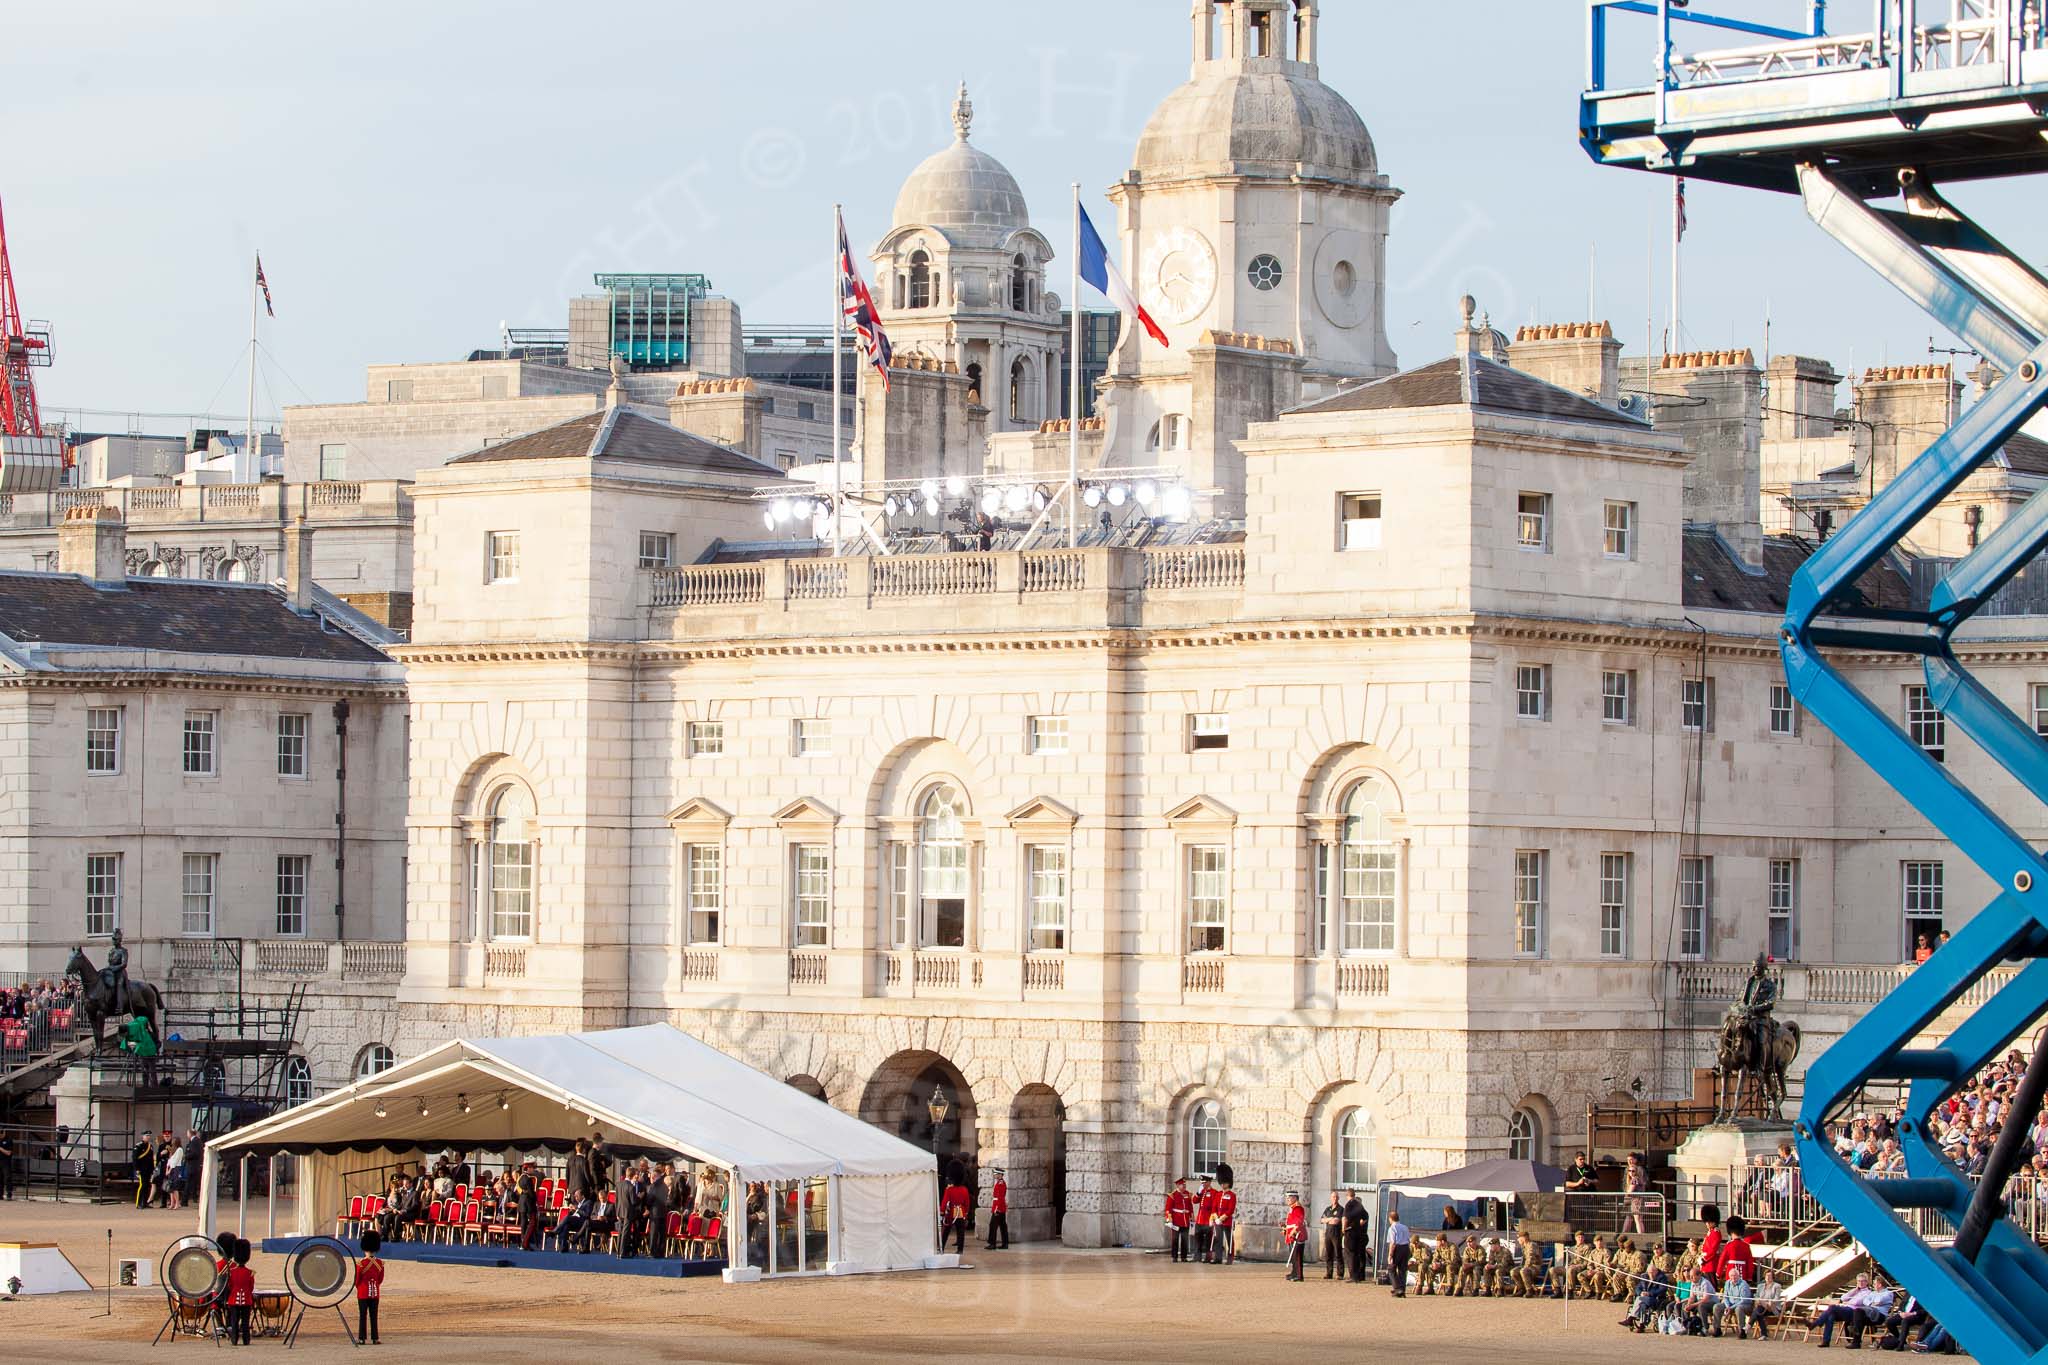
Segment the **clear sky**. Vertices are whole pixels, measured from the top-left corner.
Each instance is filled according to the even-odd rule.
[[[366,363],[452,359],[495,343],[499,323],[559,327],[595,271],[700,270],[755,323],[828,321],[831,203],[842,200],[858,251],[883,234],[902,178],[951,137],[946,109],[963,77],[976,104],[975,142],[1009,164],[1062,258],[1053,273],[1066,293],[1067,185],[1078,179],[1100,224],[1114,217],[1101,192],[1121,174],[1150,109],[1188,73],[1187,0],[1041,0],[1035,5],[846,3],[842,0],[593,0],[546,6],[478,0],[363,0],[318,6],[261,0],[98,0],[91,4],[10,6],[0,70],[9,98],[0,186],[23,310],[54,325],[57,367],[43,373],[44,405],[171,413],[243,410],[252,250],[261,247],[279,315],[265,325],[264,412],[286,403],[360,399]],[[1664,327],[1669,182],[1588,163],[1575,139],[1585,24],[1578,0],[1324,0],[1322,76],[1357,106],[1403,199],[1393,215],[1388,325],[1404,364],[1445,354],[1460,293],[1472,291],[1500,326],[1587,316],[1590,256],[1598,255],[1595,309],[1640,351],[1650,297]],[[1793,198],[1694,184],[1686,256],[1685,347],[1757,346],[1769,313],[1773,350],[1824,354],[1840,368],[1925,359],[1932,324],[1807,223]],[[2028,256],[2048,256],[2038,185],[1967,187],[1955,197]],[[1751,10],[1796,17],[1804,0],[1752,0]],[[88,429],[125,429],[122,418],[86,417]],[[143,430],[183,430],[178,420],[142,420]]]

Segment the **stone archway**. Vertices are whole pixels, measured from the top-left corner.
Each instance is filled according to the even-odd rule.
[[[785,1084],[817,1100],[829,1102],[829,1097],[822,1083],[810,1074],[797,1074],[787,1078]]]
[[[1060,1240],[1067,1199],[1066,1107],[1057,1092],[1047,1085],[1033,1083],[1019,1090],[1011,1107],[1005,1172],[1008,1184],[1011,1234],[1018,1241]]]
[[[935,1170],[942,1178],[950,1174],[949,1167],[958,1164],[960,1177],[978,1197],[980,1182],[977,1169],[977,1107],[972,1089],[959,1068],[936,1052],[912,1050],[894,1053],[878,1068],[863,1091],[858,1116],[934,1154]],[[944,1105],[943,1117],[933,1119],[934,1094]]]

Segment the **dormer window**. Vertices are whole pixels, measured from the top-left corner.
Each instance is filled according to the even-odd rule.
[[[923,309],[933,305],[933,278],[928,254],[921,249],[911,255],[908,307],[912,309]]]
[[[1024,255],[1020,253],[1013,258],[1011,277],[1011,306],[1014,311],[1022,312],[1027,311],[1029,302],[1028,289],[1028,271]]]

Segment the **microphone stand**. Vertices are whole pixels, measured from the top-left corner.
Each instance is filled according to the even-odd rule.
[[[94,1319],[113,1316],[111,1303],[113,1283],[113,1230],[109,1227],[106,1231],[107,1244],[106,1269],[105,1310],[100,1314],[94,1315]]]

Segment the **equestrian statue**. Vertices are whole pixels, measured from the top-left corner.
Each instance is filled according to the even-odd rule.
[[[1797,1022],[1775,1020],[1778,986],[1769,969],[1770,958],[1759,952],[1739,1002],[1731,1004],[1722,1022],[1717,1048],[1715,1122],[1734,1121],[1742,1114],[1745,1088],[1753,1080],[1758,1087],[1770,1119],[1780,1119],[1787,1090],[1787,1075],[1801,1045],[1802,1034]]]
[[[145,1020],[159,1048],[163,1040],[163,1001],[160,991],[148,982],[129,979],[127,969],[128,955],[119,929],[114,930],[104,966],[96,969],[80,947],[75,947],[65,972],[80,981],[84,1010],[91,1025],[96,1052],[105,1048],[104,1024],[108,1020],[131,1016]]]

